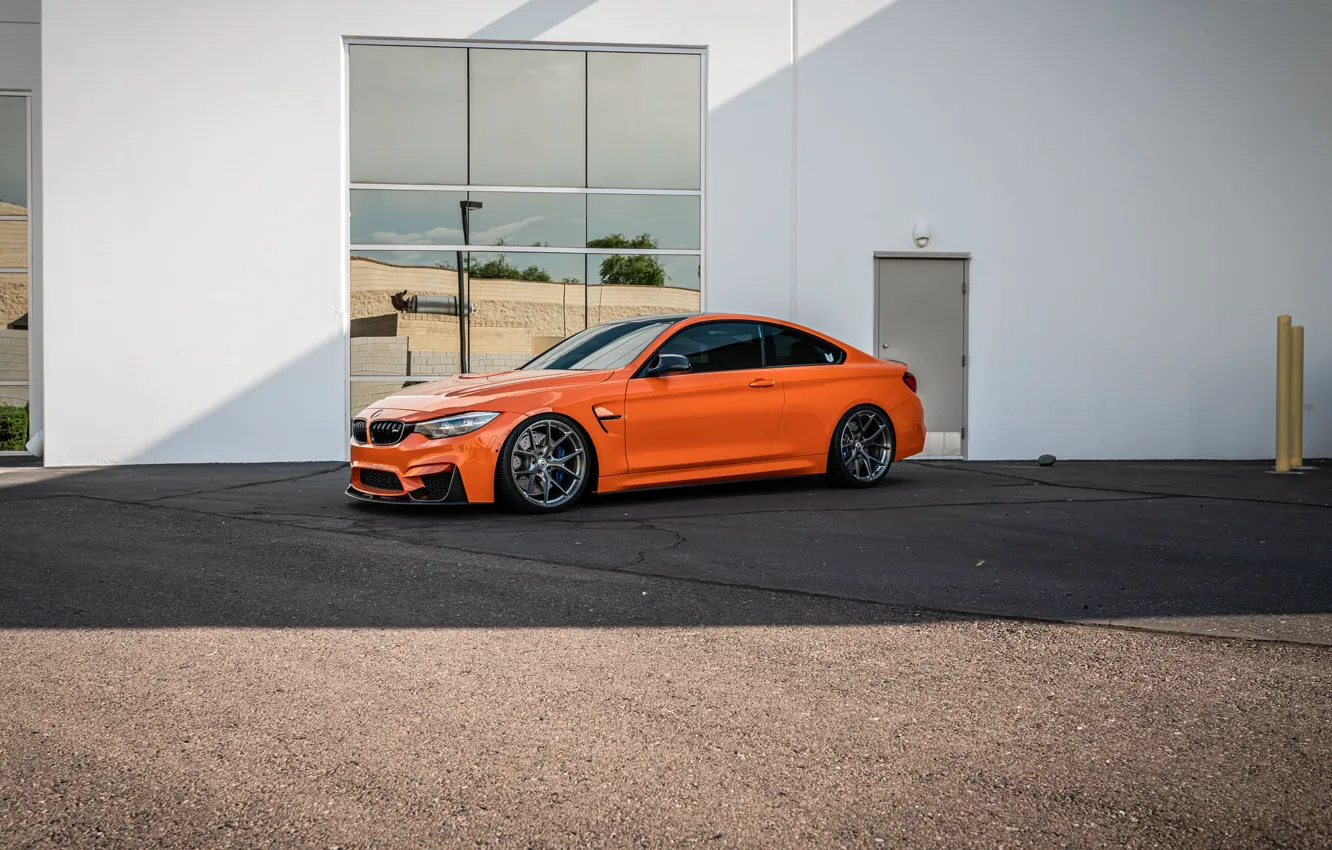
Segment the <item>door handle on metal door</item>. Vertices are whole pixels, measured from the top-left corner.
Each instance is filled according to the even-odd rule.
[[[771,380],[763,378],[759,378],[750,382],[749,386],[753,388],[764,388],[773,386],[774,382]]]

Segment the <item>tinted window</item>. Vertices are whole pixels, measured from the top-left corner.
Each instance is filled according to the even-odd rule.
[[[691,326],[675,335],[659,350],[659,354],[682,354],[690,361],[693,372],[712,372],[760,368],[763,364],[759,325],[747,322],[716,322]]]
[[[567,339],[530,361],[521,368],[529,370],[558,369],[583,370],[613,369],[628,365],[669,326],[680,319],[676,318],[651,317],[640,320],[617,322],[591,327]]]
[[[587,58],[587,185],[596,187],[678,189],[700,189],[701,82],[702,58],[696,54],[592,53]]]
[[[465,184],[467,180],[467,136],[457,130],[459,117],[467,113],[467,49],[455,48],[354,45],[350,50],[350,134],[351,180],[357,182],[433,184]]]
[[[779,366],[828,365],[842,362],[845,354],[840,349],[818,338],[792,328],[773,325],[764,325],[764,336],[766,366]]]
[[[585,185],[586,97],[585,52],[520,49],[472,49],[470,57],[470,95],[468,121],[470,144],[469,179],[472,185],[581,187]]]

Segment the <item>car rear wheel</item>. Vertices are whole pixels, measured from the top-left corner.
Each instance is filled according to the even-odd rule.
[[[581,428],[572,420],[557,414],[541,414],[524,421],[513,430],[502,447],[496,472],[496,495],[509,508],[532,513],[552,512],[571,507],[585,494],[592,476],[593,462],[590,445]]]
[[[872,405],[860,405],[847,412],[838,423],[831,440],[827,469],[830,480],[837,485],[847,487],[873,487],[885,479],[894,455],[895,437],[891,422],[882,410]]]

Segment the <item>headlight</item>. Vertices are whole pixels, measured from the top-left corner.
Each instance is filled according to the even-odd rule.
[[[440,439],[462,435],[476,430],[486,425],[499,416],[499,412],[470,412],[448,416],[415,424],[414,431],[423,435],[430,439]]]

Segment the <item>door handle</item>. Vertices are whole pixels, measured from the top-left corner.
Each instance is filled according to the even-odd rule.
[[[750,382],[749,386],[753,388],[764,388],[773,386],[774,382],[771,380],[763,378],[759,378]]]

